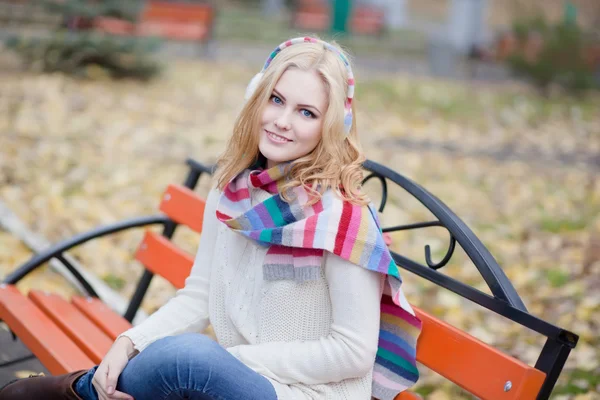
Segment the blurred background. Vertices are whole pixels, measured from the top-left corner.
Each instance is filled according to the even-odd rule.
[[[275,46],[290,37],[311,34],[340,43],[353,57],[357,82],[357,123],[366,155],[421,184],[447,204],[475,232],[494,255],[533,314],[581,335],[554,392],[553,399],[600,399],[600,2],[596,0],[233,0],[208,1],[74,0],[0,0],[0,277],[8,273],[45,246],[98,226],[155,212],[165,185],[184,180],[186,156],[212,164],[223,149],[243,100],[244,88]],[[544,339],[405,272],[405,289],[410,302],[533,366],[542,347]],[[144,232],[133,231],[88,243],[72,254],[101,286],[118,297],[130,297],[143,269],[132,256]],[[392,234],[392,249],[423,262],[425,244],[431,245],[434,260],[443,258],[448,245],[446,231],[431,228]],[[400,189],[394,189],[383,217],[384,226],[432,220],[427,210]],[[19,289],[40,288],[69,295],[77,291],[58,271],[48,266],[20,282]],[[471,399],[459,388],[424,370],[417,391],[429,400]],[[490,293],[477,271],[459,249],[441,272]],[[143,304],[144,312],[152,312],[175,293],[168,283],[156,277]],[[198,237],[181,229],[174,240],[193,254]],[[12,368],[18,376],[43,369],[33,361]],[[197,190],[206,195],[211,183],[206,178]],[[367,187],[377,199],[378,187]]]

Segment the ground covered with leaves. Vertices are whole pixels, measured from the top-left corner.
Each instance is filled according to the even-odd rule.
[[[398,76],[378,77],[365,73],[362,83],[359,72],[357,99],[359,129],[367,156],[415,180],[441,199],[475,231],[499,262],[532,313],[582,336],[571,356],[553,398],[600,399],[600,213],[600,97],[593,95],[581,100],[561,97],[541,98],[523,86],[452,83]],[[56,75],[41,76],[7,71],[0,73],[0,197],[32,230],[55,242],[95,227],[131,217],[155,213],[162,192],[168,183],[184,181],[186,156],[212,163],[223,149],[253,70],[227,64],[203,62],[181,62],[171,65],[158,80],[147,84],[128,81],[113,82],[96,73],[96,79],[83,81]],[[534,364],[544,339],[405,272],[405,289],[411,302],[530,364]],[[142,269],[132,256],[143,232],[138,230],[91,242],[72,255],[125,296],[131,295]],[[393,249],[423,263],[424,245],[430,244],[434,260],[441,260],[448,246],[447,233],[437,227],[393,234]],[[391,189],[389,204],[382,218],[386,226],[433,219],[425,208],[399,189]],[[0,230],[0,277],[32,255],[16,237]],[[477,271],[460,249],[441,272],[490,293]],[[431,400],[471,398],[435,375],[424,373],[418,391]],[[42,270],[19,283],[22,290],[34,287],[71,294],[74,290],[50,270]],[[174,289],[157,277],[143,306],[150,313],[172,295]],[[193,254],[198,237],[181,229],[174,240]],[[197,191],[206,193],[211,182],[203,179]],[[375,200],[378,196],[376,184],[368,184]]]

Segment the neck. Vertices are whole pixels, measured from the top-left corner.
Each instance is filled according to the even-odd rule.
[[[279,163],[274,161],[268,160],[267,160],[266,164],[266,168],[269,169],[270,169],[278,165]]]

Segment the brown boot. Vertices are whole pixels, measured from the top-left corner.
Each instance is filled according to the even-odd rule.
[[[82,370],[58,376],[33,375],[28,378],[16,380],[5,385],[0,391],[0,400],[35,400],[39,399],[50,400],[82,400],[75,392],[73,388],[73,384],[77,378],[89,371],[87,370]]]

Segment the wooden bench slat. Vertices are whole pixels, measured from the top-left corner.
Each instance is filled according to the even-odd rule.
[[[514,358],[508,356],[494,348],[466,333],[434,317],[415,307],[417,315],[423,323],[423,328],[417,345],[417,360],[424,365],[481,399],[498,400],[535,400],[545,378],[545,374],[538,370]],[[505,384],[510,381],[512,385],[511,391],[504,391]]]
[[[27,296],[64,332],[94,363],[100,363],[102,359],[111,346],[113,341],[88,319],[72,304],[57,294],[47,293],[37,290],[31,290]]]
[[[137,25],[135,34],[138,36],[156,36],[165,37],[176,40],[200,40],[208,34],[208,29],[204,26],[196,24],[159,21],[144,21]]]
[[[179,223],[187,226],[194,231],[200,233],[202,229],[205,206],[205,201],[193,191],[183,186],[170,184],[167,188],[162,198],[159,209],[173,220]]]
[[[394,400],[422,400],[422,397],[419,396],[411,392],[402,392],[395,397]]]
[[[156,1],[148,1],[142,15],[142,20],[169,20],[177,22],[191,22],[208,23],[213,19],[214,11],[212,7],[208,5],[177,3],[178,4]]]
[[[113,341],[123,332],[131,328],[133,326],[124,318],[115,312],[98,298],[78,296],[73,296],[71,300],[72,304],[100,329],[105,334]]]
[[[0,285],[0,317],[51,373],[56,375],[92,367],[96,364],[80,349],[75,344],[62,330],[29,299],[25,296],[13,285]]]
[[[161,276],[166,279],[177,288],[183,288],[186,278],[189,276],[194,260],[192,256],[177,247],[170,241],[163,236],[147,230],[141,244],[136,251],[135,258],[143,264],[150,271]]]

